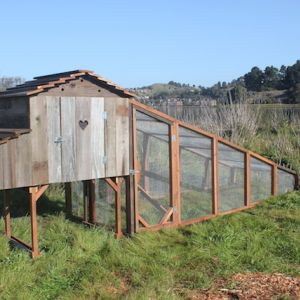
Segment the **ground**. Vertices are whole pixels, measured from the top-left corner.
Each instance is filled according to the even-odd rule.
[[[112,233],[100,228],[89,228],[65,219],[62,198],[57,191],[50,191],[46,200],[39,203],[39,240],[41,256],[33,261],[24,251],[10,248],[4,235],[3,219],[0,225],[0,299],[7,299],[227,299],[299,299],[300,253],[300,193],[296,192],[270,199],[257,208],[231,215],[224,216],[202,223],[178,229],[167,229],[157,232],[145,232],[117,241]],[[24,238],[29,234],[26,217],[19,216],[14,219],[14,230]]]

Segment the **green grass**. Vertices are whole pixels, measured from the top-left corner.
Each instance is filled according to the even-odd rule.
[[[119,241],[115,240],[113,234],[100,228],[88,228],[65,219],[64,213],[52,207],[61,207],[62,200],[59,196],[55,197],[56,206],[47,205],[52,208],[48,214],[44,212],[39,218],[39,237],[41,256],[33,261],[23,250],[10,250],[4,234],[3,219],[0,226],[0,298],[5,299],[150,299],[177,299],[184,298],[186,290],[209,287],[214,280],[232,275],[238,272],[279,272],[294,276],[300,276],[300,192],[293,193],[270,199],[257,208],[236,214],[217,218],[207,222],[179,229],[166,229],[159,232],[147,232],[138,234],[131,238],[125,238]],[[18,217],[18,228],[26,227],[25,217]]]

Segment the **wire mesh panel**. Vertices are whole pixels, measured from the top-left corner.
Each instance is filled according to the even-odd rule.
[[[271,196],[272,192],[272,166],[257,159],[253,157],[252,156],[250,161],[251,177],[251,202],[255,202],[259,200],[263,200],[266,199]]]
[[[283,194],[294,190],[295,188],[295,176],[292,174],[287,172],[280,169],[278,169],[278,194]]]
[[[239,208],[245,206],[245,154],[233,148],[221,143],[218,143],[218,166],[219,198],[219,211],[224,212],[232,209]]]
[[[188,129],[180,127],[179,132],[180,160],[180,180],[181,202],[181,220],[186,220],[200,217],[210,215],[212,214],[212,165],[211,161],[212,153],[212,140],[209,138]]]
[[[79,181],[77,182],[73,182],[71,183],[72,197],[72,215],[82,218],[83,218],[84,212],[84,193],[83,182]]]
[[[95,181],[95,187],[96,209],[96,222],[110,229],[114,229],[115,227],[115,192],[104,180],[98,179],[96,180]]]
[[[137,139],[137,158],[140,165],[140,179],[138,183],[138,214],[150,225],[159,224],[167,212],[170,207],[170,172],[169,129],[169,125],[138,111],[137,110],[136,117]]]

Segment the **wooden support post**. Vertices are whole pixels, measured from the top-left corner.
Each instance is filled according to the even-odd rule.
[[[29,188],[29,201],[30,207],[31,227],[31,231],[32,251],[32,258],[39,256],[38,241],[37,212],[37,202],[42,195],[48,187],[48,185],[44,185],[39,190],[37,187]]]
[[[11,237],[11,233],[10,216],[9,198],[9,192],[8,190],[4,190],[3,192],[4,206],[4,211],[5,229],[5,233],[8,239],[12,238]]]
[[[170,135],[169,139],[170,143],[170,149],[169,153],[170,157],[170,170],[171,180],[170,184],[171,200],[171,204],[170,206],[174,208],[173,211],[173,222],[178,225],[181,221],[180,212],[180,174],[179,170],[180,166],[179,159],[179,130],[177,122],[170,126]]]
[[[278,191],[278,169],[276,164],[275,163],[272,167],[272,195],[275,196],[277,195]]]
[[[212,177],[213,197],[213,214],[216,215],[218,214],[218,197],[219,193],[218,178],[218,141],[216,137],[215,136],[212,140]]]
[[[117,186],[117,191],[115,191],[115,224],[116,236],[119,240],[122,236],[122,208],[121,189],[122,183],[120,179],[120,178],[115,177],[117,178],[114,178],[114,181]]]
[[[137,156],[137,139],[136,134],[137,136],[136,121],[136,109],[135,109],[132,104],[131,115],[131,135],[132,133],[131,142],[131,149],[130,153],[132,153],[131,161],[132,165],[132,170],[134,174],[131,174],[131,189],[132,193],[131,198],[131,207],[132,219],[134,219],[130,222],[134,223],[134,232],[137,232],[139,228],[138,211],[138,182],[136,172],[141,170],[137,170],[138,165]]]
[[[65,183],[65,193],[66,209],[66,213],[67,217],[70,217],[72,214],[72,188],[71,183]]]
[[[97,219],[96,212],[96,199],[95,186],[95,180],[89,180],[89,194],[88,192],[89,198],[89,222],[93,224],[96,224]]]
[[[83,220],[84,222],[88,222],[88,216],[89,208],[88,210],[89,202],[89,194],[88,181],[83,181],[83,204],[84,208],[83,215]]]
[[[248,207],[250,207],[251,197],[251,177],[250,160],[250,155],[248,151],[245,154],[245,205]]]
[[[38,256],[39,255],[38,242],[37,221],[37,217],[36,198],[37,189],[34,189],[30,188],[29,193],[30,210],[31,224],[31,231],[32,251],[32,256],[33,258]]]
[[[126,231],[129,235],[133,234],[134,230],[134,222],[132,222],[133,208],[131,204],[132,190],[131,188],[132,186],[131,176],[127,176],[125,177],[126,193]]]

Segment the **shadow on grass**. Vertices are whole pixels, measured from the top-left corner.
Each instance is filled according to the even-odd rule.
[[[56,215],[61,212],[65,210],[64,195],[64,191],[63,186],[59,185],[51,185],[45,193],[40,198],[37,203],[37,211],[38,215],[42,216],[51,215]],[[9,192],[9,204],[10,208],[11,218],[18,218],[30,215],[29,197],[29,193],[22,189],[15,189],[10,191]],[[0,191],[0,206],[1,214],[0,216],[4,216],[4,212],[3,191]]]

